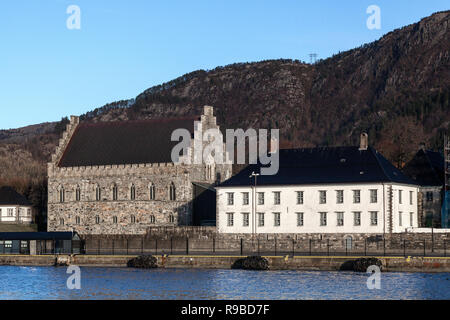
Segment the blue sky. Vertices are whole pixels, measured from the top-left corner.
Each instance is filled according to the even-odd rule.
[[[220,1],[208,0],[163,1],[45,0],[2,0],[0,8],[0,130],[48,121],[55,121],[71,114],[78,115],[113,101],[133,98],[145,89],[198,69],[208,69],[237,62],[257,61],[267,59],[289,58],[309,61],[309,53],[314,52],[323,58],[377,39],[389,31],[417,21],[435,12],[449,9],[449,0],[387,0],[306,1],[296,0],[275,1],[233,0]],[[367,7],[373,4],[381,8],[381,30],[370,30],[366,27]],[[65,12],[69,5],[78,5],[81,11],[81,30],[69,30],[65,24],[70,15]]]

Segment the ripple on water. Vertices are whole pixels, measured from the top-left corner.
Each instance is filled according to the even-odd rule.
[[[262,271],[199,269],[156,269],[146,270],[123,268],[81,268],[81,290],[69,290],[66,286],[67,277],[66,268],[0,266],[0,299],[251,299],[423,299],[450,299],[450,273],[427,274],[423,273],[381,273],[381,290],[368,290],[366,283],[369,275],[364,273],[305,271]]]

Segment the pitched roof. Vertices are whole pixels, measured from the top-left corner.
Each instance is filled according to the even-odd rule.
[[[423,186],[442,186],[444,183],[444,158],[441,153],[427,150],[420,149],[416,154],[412,160],[403,168],[403,172],[408,176],[414,180],[419,184]]]
[[[184,118],[161,119],[130,121],[89,123],[80,123],[71,138],[57,166],[64,167],[107,165],[134,164],[149,163],[164,163],[171,162],[171,150],[178,142],[171,142],[171,133],[176,129],[181,128],[188,129],[192,136],[194,129],[194,121],[199,119],[199,117],[188,117]]]
[[[31,204],[25,197],[14,190],[13,188],[5,186],[0,188],[0,205],[17,205],[30,206]]]
[[[279,170],[277,174],[273,175],[261,175],[257,177],[257,185],[289,185],[322,184],[358,183],[379,182],[394,182],[404,184],[416,184],[411,179],[407,177],[399,170],[395,167],[377,151],[371,147],[366,150],[361,150],[357,147],[325,147],[321,148],[289,149],[283,149],[279,151]],[[237,186],[246,186],[254,184],[254,180],[248,177],[253,171],[259,174],[261,165],[257,164],[248,166],[239,173],[221,184],[220,187]]]
[[[5,240],[72,240],[76,233],[69,232],[0,232],[0,239]]]

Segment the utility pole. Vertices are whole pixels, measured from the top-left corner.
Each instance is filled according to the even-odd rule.
[[[248,177],[250,178],[254,177],[254,185],[252,199],[252,238],[256,237],[255,236],[256,230],[256,201],[257,195],[256,191],[257,181],[257,176],[261,175],[253,171],[251,175]]]
[[[310,59],[310,63],[313,64],[317,63],[316,62],[317,54],[315,53],[310,53],[309,55]]]
[[[442,206],[441,225],[442,228],[449,228],[449,212],[450,210],[449,205],[450,199],[448,199],[449,195],[450,183],[450,138],[446,135],[444,135],[444,190]]]

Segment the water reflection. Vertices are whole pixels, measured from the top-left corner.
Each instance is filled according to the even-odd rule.
[[[70,290],[66,288],[67,277],[66,268],[42,267],[24,267],[2,266],[0,270],[0,299],[450,299],[450,273],[427,274],[423,273],[381,273],[381,290],[368,290],[366,284],[368,275],[363,273],[343,272],[272,271],[266,272],[235,270],[193,269],[164,269],[144,270],[121,268],[81,268],[81,290]]]

